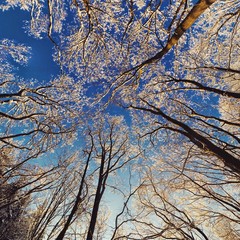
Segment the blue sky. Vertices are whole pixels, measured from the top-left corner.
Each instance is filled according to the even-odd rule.
[[[28,35],[23,28],[25,20],[30,20],[30,12],[24,11],[17,9],[12,9],[4,12],[1,11],[0,16],[0,39],[8,39],[13,40],[17,43],[24,44],[32,48],[31,54],[31,58],[27,66],[16,66],[19,68],[18,75],[27,79],[35,78],[39,80],[39,81],[43,80],[47,80],[51,79],[51,76],[55,76],[59,74],[59,68],[56,63],[52,62],[52,55],[53,51],[52,48],[53,46],[50,40],[47,38],[41,40],[28,36]]]

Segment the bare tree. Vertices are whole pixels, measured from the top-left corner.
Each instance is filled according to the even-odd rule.
[[[30,230],[30,223],[28,218],[27,209],[29,202],[29,196],[26,196],[21,188],[21,187],[25,182],[24,176],[20,177],[21,176],[16,176],[13,178],[7,178],[3,176],[3,174],[8,166],[11,166],[12,159],[8,156],[7,152],[2,151],[0,155],[0,217],[0,239],[27,239],[28,234]]]
[[[87,144],[84,150],[86,160],[82,175],[82,178],[79,184],[79,189],[75,199],[74,200],[75,203],[72,209],[62,230],[56,239],[63,239],[74,218],[78,209],[81,205],[84,199],[83,194],[83,187],[88,178],[92,178],[94,181],[93,185],[89,186],[89,194],[93,200],[90,203],[91,208],[90,213],[89,222],[85,222],[87,226],[86,231],[86,239],[93,239],[97,224],[103,196],[110,180],[114,174],[116,177],[116,172],[121,171],[139,156],[139,154],[135,146],[129,142],[129,137],[128,128],[123,124],[123,120],[119,117],[106,117],[108,118],[103,118],[98,122],[94,123],[94,126],[89,126],[89,130],[87,133]],[[116,189],[121,188],[120,186],[115,186]],[[114,185],[109,184],[113,189]]]

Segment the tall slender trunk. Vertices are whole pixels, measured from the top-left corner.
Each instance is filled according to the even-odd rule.
[[[105,154],[104,150],[103,149],[103,151],[101,159],[101,166],[100,166],[98,182],[94,203],[92,211],[90,224],[88,230],[88,232],[86,240],[92,240],[96,224],[98,213],[99,207],[105,188],[105,186],[103,186],[105,176],[104,175]]]

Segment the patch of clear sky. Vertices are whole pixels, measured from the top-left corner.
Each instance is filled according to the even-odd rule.
[[[5,39],[13,40],[17,44],[23,44],[32,48],[31,53],[31,58],[26,66],[16,65],[17,68],[16,73],[17,75],[26,79],[37,79],[40,81],[49,81],[52,76],[56,76],[60,73],[60,69],[58,65],[52,60],[53,49],[53,45],[48,38],[38,39],[32,37],[27,34],[23,28],[26,20],[29,21],[31,17],[29,12],[15,8],[4,12],[0,11],[0,40]]]

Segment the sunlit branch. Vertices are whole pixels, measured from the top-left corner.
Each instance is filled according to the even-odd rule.
[[[170,81],[177,82],[189,83],[196,86],[200,89],[202,90],[211,92],[219,94],[223,96],[231,97],[236,98],[240,98],[240,93],[236,92],[226,91],[211,87],[205,86],[202,84],[198,82],[193,80],[181,79],[177,79],[173,77],[170,78],[173,80],[166,80],[166,82],[172,82]]]

